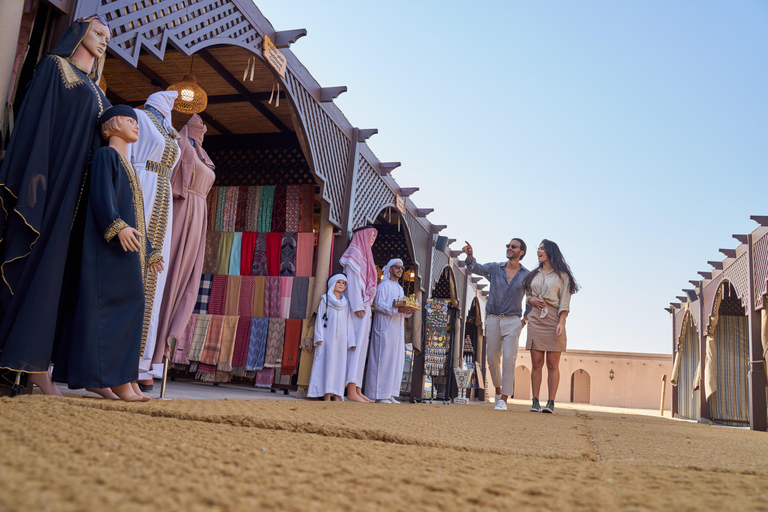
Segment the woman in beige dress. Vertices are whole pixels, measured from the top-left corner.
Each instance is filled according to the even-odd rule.
[[[545,239],[541,243],[537,251],[539,266],[527,275],[523,283],[527,298],[527,304],[533,307],[527,318],[528,322],[526,349],[530,350],[532,363],[531,379],[533,399],[531,412],[554,413],[554,400],[559,384],[559,365],[561,353],[566,350],[567,339],[565,326],[569,308],[571,295],[578,291],[579,287],[557,244]],[[544,408],[540,407],[539,396],[542,379],[542,371],[545,360],[548,372],[548,388],[549,398]]]

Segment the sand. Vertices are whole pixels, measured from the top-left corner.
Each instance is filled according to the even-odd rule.
[[[512,404],[506,412],[494,411],[492,404],[454,405],[406,404],[397,405],[260,400],[178,400],[131,404],[107,400],[29,395],[0,399],[0,448],[5,460],[0,469],[0,510],[103,511],[213,510],[224,511],[267,509],[294,510],[655,510],[768,510],[768,434],[739,429],[723,428],[633,414],[559,409],[555,415],[528,413],[526,405]]]

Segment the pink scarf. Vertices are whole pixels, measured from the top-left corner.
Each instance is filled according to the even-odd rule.
[[[377,272],[371,249],[377,234],[376,228],[369,228],[358,231],[354,234],[349,246],[339,261],[345,268],[345,272],[355,272],[359,277],[358,281],[362,287],[362,295],[364,303],[369,304],[372,302],[376,292],[377,280]]]

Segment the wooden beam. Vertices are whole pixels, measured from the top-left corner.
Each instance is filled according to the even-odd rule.
[[[448,225],[434,225],[433,223],[432,228],[432,233],[438,233],[448,227],[446,226]],[[446,240],[447,242],[447,237]]]
[[[457,250],[451,250],[450,253],[450,257],[455,258],[456,258],[461,255],[463,251]]]
[[[721,261],[708,261],[707,263],[711,266],[716,269],[721,270],[724,268],[723,262]]]
[[[746,244],[748,239],[748,235],[739,234],[736,234],[732,235],[732,237],[741,243]]]
[[[734,249],[726,249],[722,248],[718,250],[722,253],[727,257],[730,258],[735,258],[736,256],[736,250]]]
[[[396,168],[402,164],[399,162],[381,162],[379,172],[380,176],[385,176],[389,174]]]
[[[278,31],[274,33],[274,43],[277,48],[289,48],[291,44],[295,43],[298,39],[307,35],[307,29],[295,29],[293,30]]]
[[[360,129],[359,132],[358,138],[358,142],[364,142],[373,135],[378,133],[378,129]]]
[[[398,194],[402,197],[408,197],[420,189],[418,187],[402,188],[402,187],[398,189]]]
[[[768,216],[750,216],[750,219],[756,222],[762,226],[768,226]]]
[[[331,102],[341,94],[348,91],[346,86],[340,86],[338,87],[325,87],[320,89],[320,102],[326,103],[327,102]]]
[[[265,106],[261,102],[254,99],[251,92],[217,60],[206,50],[201,50],[197,54],[215,71],[249,103],[253,106],[268,120],[283,133],[294,133],[284,123]]]
[[[416,208],[416,213],[418,217],[425,217],[434,211],[434,209],[432,208]]]
[[[702,276],[704,279],[711,280],[712,278],[712,272],[700,271],[697,273]]]

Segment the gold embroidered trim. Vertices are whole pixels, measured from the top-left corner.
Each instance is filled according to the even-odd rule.
[[[34,240],[30,245],[29,252],[21,256],[3,262],[0,266],[0,274],[3,280],[8,287],[12,296],[14,294],[12,289],[10,285],[6,279],[4,273],[4,269],[5,265],[14,261],[27,257],[31,252],[32,248],[38,240],[40,236],[40,233],[28,223],[26,219],[15,207],[13,211],[19,215],[27,226],[37,235]]]
[[[124,156],[119,154],[120,160],[128,178],[132,193],[135,220],[136,222],[136,229],[142,236],[139,242],[139,251],[142,273],[142,282],[145,283],[146,279],[147,270],[146,253],[147,249],[146,244],[146,230],[144,218],[144,211],[143,194],[137,174],[131,164]]]
[[[150,266],[161,261],[162,259],[162,254],[160,251],[154,250],[150,253],[148,260],[148,263]]]
[[[146,163],[146,170],[153,172],[162,176],[166,178],[170,179],[172,172],[171,168],[162,164],[158,162],[150,161],[148,160]]]
[[[107,242],[111,242],[113,238],[117,236],[122,229],[129,227],[127,223],[122,220],[123,219],[118,218],[111,223],[104,233],[104,237]]]
[[[73,65],[65,58],[55,55],[49,55],[49,57],[55,61],[58,66],[62,80],[66,89],[71,89],[84,83],[84,79],[73,69]]]
[[[175,139],[179,139],[178,134],[174,129],[175,134],[169,134],[163,126],[160,120],[155,113],[154,109],[150,108],[144,111],[160,133],[165,138],[166,142],[160,164],[170,169],[172,169],[180,152],[180,148]]]

